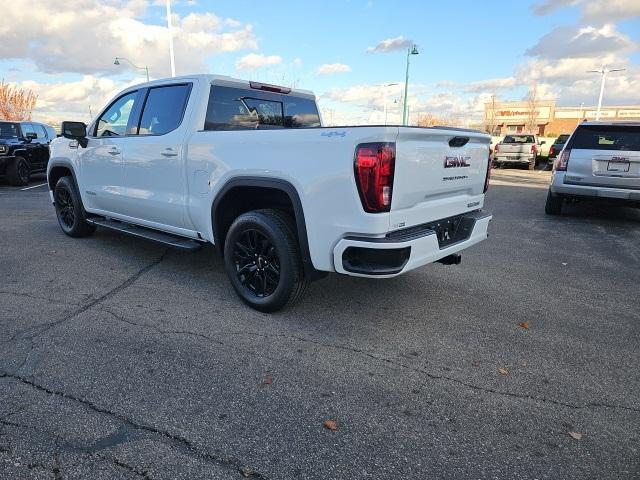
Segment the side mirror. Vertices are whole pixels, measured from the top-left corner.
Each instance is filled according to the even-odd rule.
[[[34,132],[27,132],[25,136],[26,141],[29,142],[37,138],[37,134]]]
[[[62,137],[78,141],[79,144],[84,148],[86,148],[88,141],[86,134],[87,127],[83,122],[67,121],[63,121],[61,125],[61,135]]]

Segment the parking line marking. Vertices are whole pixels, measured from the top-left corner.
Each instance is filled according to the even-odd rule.
[[[44,184],[41,184],[24,188],[23,188],[19,190],[24,191],[39,187],[46,185],[48,184],[46,183],[42,183]]]

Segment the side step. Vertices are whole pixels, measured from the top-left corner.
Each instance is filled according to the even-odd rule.
[[[131,235],[149,240],[176,248],[193,251],[199,249],[203,243],[198,241],[162,232],[109,219],[96,217],[86,219],[87,223],[97,226],[107,228]]]

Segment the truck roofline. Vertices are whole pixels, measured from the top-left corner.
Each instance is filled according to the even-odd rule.
[[[167,77],[133,85],[128,88],[136,87],[136,88],[156,86],[172,83],[197,79],[203,80],[205,82],[213,84],[247,89],[251,89],[250,80],[245,80],[229,76],[213,74],[194,74],[190,75],[186,75],[173,77]],[[290,95],[306,97],[315,99],[316,97],[314,93],[310,90],[291,88]]]

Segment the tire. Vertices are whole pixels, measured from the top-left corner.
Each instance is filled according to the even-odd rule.
[[[274,312],[297,302],[302,296],[308,284],[304,277],[300,252],[294,223],[290,216],[278,210],[265,209],[246,212],[235,219],[226,236],[224,248],[224,261],[228,276],[235,290],[245,304],[261,312]]]
[[[12,164],[8,166],[7,173],[7,179],[10,184],[16,186],[26,186],[28,183],[30,175],[30,171],[29,166],[26,160],[22,157],[17,156]]]
[[[533,161],[529,163],[528,168],[530,171],[534,171],[536,167],[536,160],[534,159]]]
[[[61,177],[56,184],[54,191],[54,204],[58,221],[63,232],[72,237],[85,237],[94,233],[96,226],[86,223],[86,215],[79,195],[72,178],[68,177]]]
[[[563,197],[557,195],[553,195],[550,190],[548,192],[545,207],[545,213],[549,215],[561,215],[562,211],[563,201],[564,201]]]

